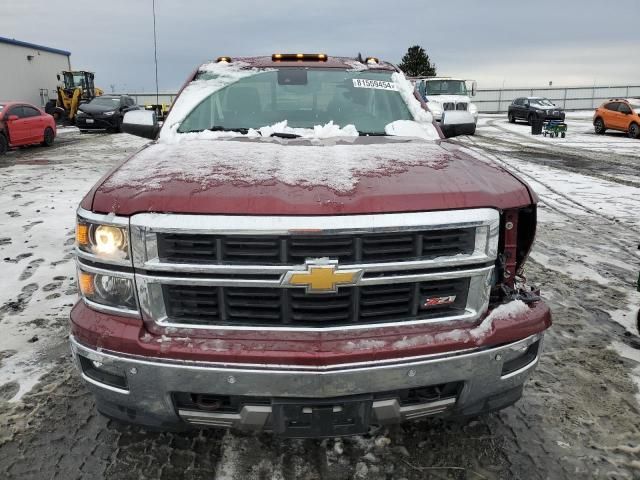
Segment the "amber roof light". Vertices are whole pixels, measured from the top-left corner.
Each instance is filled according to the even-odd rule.
[[[293,54],[289,53],[284,54],[282,53],[276,53],[272,55],[272,61],[276,62],[281,61],[327,61],[328,57],[326,54],[320,53],[309,54],[301,53],[297,53]]]

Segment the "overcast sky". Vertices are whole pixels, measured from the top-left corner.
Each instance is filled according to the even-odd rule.
[[[223,55],[237,56],[286,52],[324,52],[330,55],[372,55],[397,63],[410,45],[421,44],[437,66],[439,74],[461,76],[478,80],[480,87],[515,86],[570,85],[640,84],[640,0],[539,0],[526,2],[519,0],[405,0],[400,2],[373,0],[272,0],[268,2],[256,0],[156,0],[160,91],[175,91],[198,63]],[[96,84],[106,90],[137,92],[154,90],[152,0],[109,0],[101,2],[42,0],[0,0],[0,35],[71,51],[72,68],[96,71]]]

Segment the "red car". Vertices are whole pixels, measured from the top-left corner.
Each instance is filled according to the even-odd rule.
[[[6,153],[10,148],[40,143],[44,146],[52,146],[56,135],[56,126],[54,118],[39,108],[27,103],[19,102],[0,102],[0,155]]]

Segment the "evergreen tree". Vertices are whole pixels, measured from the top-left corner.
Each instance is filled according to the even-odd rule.
[[[429,57],[421,46],[416,45],[409,48],[407,52],[403,57],[399,67],[407,76],[411,77],[432,76],[436,76],[436,65],[431,63]]]

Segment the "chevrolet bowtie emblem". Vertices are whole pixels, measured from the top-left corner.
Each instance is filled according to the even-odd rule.
[[[363,273],[361,269],[345,270],[339,270],[337,261],[333,261],[326,259],[305,262],[306,270],[296,270],[287,272],[280,283],[284,286],[297,287],[306,287],[306,293],[332,293],[337,291],[339,286],[352,286],[358,283]]]

